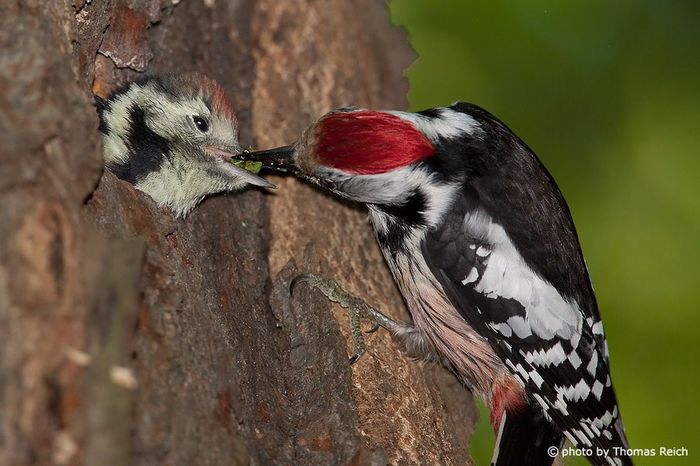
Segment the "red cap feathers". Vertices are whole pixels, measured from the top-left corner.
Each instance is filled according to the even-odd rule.
[[[237,120],[231,104],[224,90],[219,83],[205,76],[200,75],[200,85],[202,90],[211,100],[213,112],[230,121],[235,125],[237,124]]]
[[[222,86],[216,81],[200,73],[192,73],[183,75],[176,75],[172,78],[181,85],[191,89],[202,97],[209,101],[211,105],[211,111],[220,117],[230,121],[233,126],[237,126],[237,119],[232,106]]]
[[[361,110],[346,112],[333,112],[323,117],[318,124],[317,141],[314,154],[319,163],[353,174],[379,174],[411,164],[434,154],[434,147],[424,134],[411,123],[389,113],[376,111]]]

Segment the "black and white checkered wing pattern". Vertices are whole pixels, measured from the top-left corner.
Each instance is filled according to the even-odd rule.
[[[575,300],[563,297],[555,287],[535,273],[518,252],[502,226],[485,213],[466,204],[461,208],[454,208],[439,230],[428,234],[423,244],[423,253],[432,272],[443,287],[447,295],[468,323],[487,340],[508,368],[524,385],[529,396],[562,431],[573,444],[582,447],[598,446],[609,449],[626,445],[620,422],[615,395],[611,383],[605,348],[600,347],[604,337],[602,325],[594,312],[581,309]]]

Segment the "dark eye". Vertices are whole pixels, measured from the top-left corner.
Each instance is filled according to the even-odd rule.
[[[196,126],[201,132],[205,133],[208,131],[209,127],[207,120],[199,116],[193,116],[193,120]]]

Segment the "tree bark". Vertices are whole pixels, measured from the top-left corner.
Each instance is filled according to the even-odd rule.
[[[404,306],[378,250],[362,209],[339,202],[293,179],[275,179],[281,189],[270,194],[255,190],[209,198],[184,220],[175,219],[146,196],[102,170],[100,139],[91,94],[103,95],[123,83],[147,73],[200,71],[219,81],[228,90],[242,125],[242,143],[265,147],[290,143],[308,123],[332,108],[347,105],[387,108],[405,108],[406,83],[401,74],[414,58],[403,33],[390,25],[385,3],[374,0],[232,0],[66,0],[62,1],[10,0],[0,5],[0,400],[0,464],[177,465],[218,464],[468,464],[468,441],[477,415],[471,397],[446,370],[409,362],[384,330],[367,337],[368,353],[353,367],[347,363],[351,347],[347,317],[320,294],[304,286],[291,298],[288,282],[302,270],[335,278],[353,292],[397,318],[407,318]]]

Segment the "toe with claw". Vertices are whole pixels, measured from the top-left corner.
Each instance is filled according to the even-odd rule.
[[[361,319],[363,316],[373,321],[375,325],[366,333],[372,333],[377,331],[381,327],[391,331],[396,327],[397,323],[359,298],[352,295],[345,291],[335,280],[322,278],[312,274],[306,273],[298,276],[291,282],[290,289],[292,293],[299,284],[303,283],[307,283],[321,291],[328,299],[338,304],[348,311],[351,327],[351,332],[354,344],[354,348],[353,353],[349,360],[351,364],[355,363],[365,352],[365,345],[363,333],[361,326]]]

